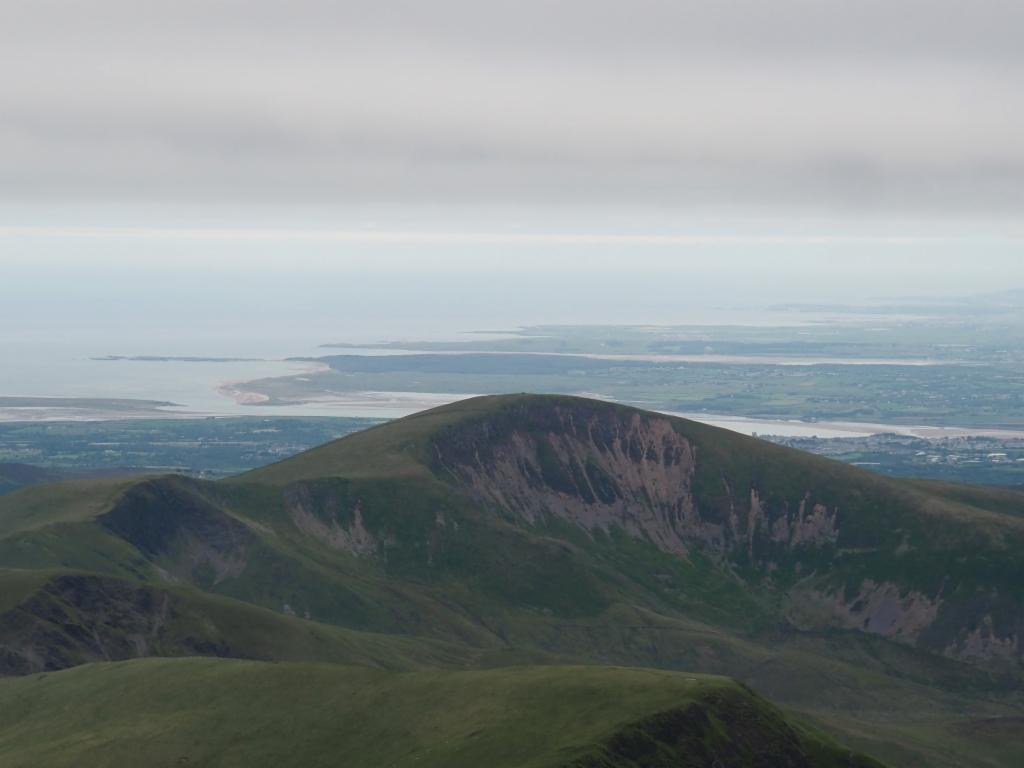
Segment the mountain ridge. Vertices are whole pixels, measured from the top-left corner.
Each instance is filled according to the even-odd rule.
[[[854,715],[886,728],[901,708],[912,707],[935,722],[1016,717],[1021,703],[1021,635],[1024,523],[1011,494],[900,481],[694,422],[600,401],[558,396],[513,395],[471,399],[375,427],[231,479],[213,482],[175,476],[34,487],[0,498],[0,568],[78,570],[177,594],[197,594],[294,617],[291,621],[367,634],[381,651],[322,651],[333,658],[372,664],[399,657],[417,664],[451,666],[452,648],[461,648],[470,665],[563,661],[656,667],[733,675],[781,703],[829,721],[837,734],[857,730]],[[919,730],[893,726],[891,738],[901,743]],[[868,750],[889,757],[886,744],[867,739]],[[210,604],[189,602],[189,611],[207,611]],[[188,650],[171,644],[169,656]]]

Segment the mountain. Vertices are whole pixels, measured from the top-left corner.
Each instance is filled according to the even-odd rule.
[[[194,654],[366,664],[392,669],[508,666],[512,664],[612,664],[730,675],[851,744],[895,765],[1012,765],[1024,757],[1024,745],[1013,726],[1023,716],[1021,635],[1024,626],[1024,505],[1010,492],[896,480],[694,422],[581,398],[519,395],[470,399],[373,428],[230,480],[209,482],[174,476],[75,481],[26,488],[0,498],[0,583],[27,579],[33,586],[11,586],[0,604],[0,644],[6,648],[37,648],[25,627],[65,627],[52,608],[74,617],[71,650],[14,668],[56,670],[82,661]],[[155,620],[152,606],[174,605],[174,621]],[[270,633],[284,638],[276,648],[253,641]],[[266,631],[245,632],[259,620]]]
[[[457,404],[366,432],[243,476],[234,485],[265,484],[284,488],[282,500],[295,524],[311,534],[334,535],[338,545],[358,549],[399,551],[408,525],[390,525],[363,489],[382,479],[420,490],[419,508],[451,494],[518,530],[560,536],[577,544],[562,566],[571,569],[577,550],[619,558],[624,548],[636,550],[638,565],[666,564],[667,573],[647,572],[647,592],[708,617],[743,624],[783,620],[800,628],[840,627],[867,632],[964,661],[1020,664],[1024,623],[1024,500],[996,491],[974,490],[968,496],[953,487],[922,488],[706,426],[594,401],[569,398],[505,397]],[[447,555],[461,537],[443,524],[442,515],[434,514],[432,569],[445,568]],[[707,591],[687,596],[686,584],[703,564],[703,576],[740,605],[707,604]],[[573,577],[572,610],[601,601],[602,590]],[[645,578],[621,561],[614,565],[635,583]],[[421,525],[432,516],[425,510],[416,516]],[[615,542],[614,553],[598,552]],[[317,514],[335,513],[326,523]]]

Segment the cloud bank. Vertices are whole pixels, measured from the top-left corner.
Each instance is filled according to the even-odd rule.
[[[895,212],[910,215],[1019,215],[1024,209],[1024,67],[1024,4],[1012,0],[908,0],[732,0],[727,2],[570,0],[384,2],[132,0],[11,0],[0,11],[0,200],[39,201],[349,203],[627,204],[727,208]]]

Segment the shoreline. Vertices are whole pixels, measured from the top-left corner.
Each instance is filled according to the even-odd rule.
[[[659,412],[762,437],[773,436],[829,438],[834,437],[864,437],[883,434],[892,434],[933,440],[955,437],[987,437],[999,439],[1024,439],[1024,429],[981,427],[882,424],[869,422],[832,421],[774,420],[733,415],[667,411]],[[735,428],[740,425],[758,427],[751,430]],[[780,427],[785,431],[771,431]]]
[[[449,393],[394,391],[361,391],[321,395],[285,403],[272,403],[269,396],[237,387],[246,382],[224,382],[215,389],[238,408],[224,411],[200,410],[177,404],[165,407],[123,410],[92,407],[51,405],[27,407],[0,407],[0,423],[52,421],[108,421],[149,419],[160,420],[257,416],[279,417],[400,418],[432,408],[477,396],[470,393]],[[779,420],[762,419],[738,415],[669,411],[647,407],[654,412],[679,417],[748,435],[789,437],[852,438],[883,434],[894,434],[933,440],[962,437],[985,437],[999,439],[1024,439],[1024,429],[985,427],[880,424],[871,422]],[[596,393],[580,393],[594,398]]]
[[[259,380],[245,379],[237,379],[218,382],[213,389],[220,395],[233,401],[236,405],[247,406],[257,406],[271,402],[271,397],[263,393],[243,388],[246,384],[251,384]],[[280,360],[281,363],[297,366],[298,370],[284,376],[288,377],[324,372],[330,370],[330,366],[324,363],[312,361]]]
[[[395,347],[352,347],[338,349],[338,354],[328,354],[323,357],[471,356],[476,355],[503,356],[525,356],[577,358],[615,362],[680,363],[700,364],[755,365],[797,367],[808,366],[898,366],[917,367],[974,365],[969,361],[940,360],[929,358],[853,358],[789,355],[733,355],[708,353],[686,354],[619,354],[588,352],[566,352],[503,350],[423,350]]]

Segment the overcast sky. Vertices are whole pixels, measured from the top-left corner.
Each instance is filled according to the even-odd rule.
[[[1016,0],[406,0],[89,0],[5,0],[0,6],[0,197],[6,200],[147,202],[380,203],[602,204],[924,215],[1020,215],[1024,210],[1024,4]]]
[[[181,323],[185,306],[201,334],[231,306],[235,332],[303,317],[328,341],[342,324],[368,336],[423,333],[430,321],[463,328],[550,321],[684,322],[690,308],[994,290],[1024,285],[1024,2],[1017,0],[464,0],[3,0],[0,4],[0,262],[1,320],[18,334],[33,313],[44,335],[69,326],[96,337],[130,328],[149,334]],[[137,267],[167,273],[159,280],[125,271]]]

